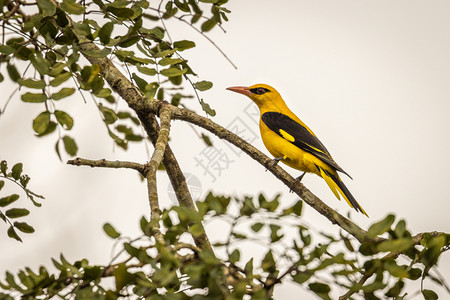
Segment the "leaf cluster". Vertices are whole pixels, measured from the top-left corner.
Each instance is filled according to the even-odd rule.
[[[27,187],[31,178],[23,172],[23,163],[16,163],[10,170],[6,161],[2,160],[0,163],[0,217],[8,226],[7,233],[9,237],[18,241],[22,241],[17,231],[29,234],[35,231],[33,227],[26,222],[22,221],[22,218],[30,214],[29,210],[25,208],[15,206],[21,195],[15,193],[6,195],[1,191],[5,186],[6,182],[14,183],[23,190],[26,196],[36,207],[40,207],[42,205],[35,200],[38,198],[42,199],[44,197],[33,192]]]
[[[142,216],[140,224],[143,235],[136,239],[126,238],[108,222],[104,226],[105,233],[122,247],[107,266],[92,265],[85,259],[70,264],[63,256],[52,262],[59,271],[52,275],[46,268],[41,267],[38,274],[26,268],[18,273],[17,278],[8,272],[1,287],[12,292],[19,292],[24,299],[33,299],[33,297],[58,295],[63,298],[77,297],[117,299],[135,296],[152,299],[167,298],[172,299],[216,299],[220,298],[239,299],[246,297],[253,299],[267,299],[272,295],[273,289],[282,282],[289,281],[304,287],[322,299],[331,299],[344,288],[351,294],[358,293],[366,299],[383,299],[387,297],[406,299],[406,283],[428,278],[440,284],[445,285],[445,280],[429,273],[444,250],[449,248],[450,240],[448,235],[425,234],[419,243],[412,237],[403,220],[399,220],[394,227],[395,219],[390,215],[371,226],[367,240],[360,244],[353,238],[342,233],[335,236],[319,232],[316,236],[320,242],[314,240],[312,230],[301,220],[302,201],[297,201],[288,207],[280,207],[279,195],[269,199],[262,194],[257,197],[228,197],[209,193],[205,198],[197,203],[198,211],[184,207],[176,206],[162,211],[158,220],[148,220]],[[216,253],[224,253],[218,256],[210,250],[202,249],[185,242],[188,236],[197,237],[203,233],[201,223],[207,224],[218,220],[228,224],[228,230],[223,230],[221,236],[216,236],[214,243]],[[249,255],[240,248],[242,242],[253,244],[262,249],[259,255]],[[420,289],[425,299],[437,299],[434,292],[428,289]],[[114,277],[114,286],[110,287],[104,279]],[[159,231],[164,235],[162,241],[154,237]],[[401,254],[405,263],[397,258]],[[386,238],[374,239],[384,234]]]
[[[130,78],[145,96],[151,99],[168,100],[174,105],[184,105],[182,101],[194,97],[181,91],[185,82],[191,86],[202,108],[207,114],[214,115],[215,111],[197,94],[212,88],[212,83],[204,80],[195,82],[190,78],[198,76],[181,53],[196,46],[193,41],[185,40],[172,41],[163,20],[174,18],[197,30],[198,23],[204,33],[227,20],[228,10],[222,6],[228,1],[196,1],[192,0],[168,1],[162,6],[152,7],[149,1],[130,1],[126,0],[85,2],[81,4],[71,0],[62,1],[60,5],[51,0],[41,0],[27,7],[27,11],[35,10],[35,14],[26,15],[20,8],[11,14],[7,9],[2,12],[2,18],[8,21],[3,28],[8,34],[8,38],[0,47],[0,67],[5,64],[10,80],[20,87],[21,98],[23,102],[41,105],[44,110],[33,119],[33,130],[39,138],[57,132],[58,138],[54,147],[61,160],[60,145],[70,157],[78,153],[78,146],[74,138],[67,133],[74,127],[74,119],[69,112],[63,110],[60,103],[73,96],[77,90],[84,100],[87,95],[93,99],[106,126],[108,134],[117,146],[127,150],[129,142],[146,141],[138,129],[139,122],[132,110],[119,110],[117,98],[110,88],[106,86],[98,65],[85,65],[80,54],[96,58],[105,58],[123,65]],[[80,43],[94,43],[98,50],[80,52]],[[91,14],[102,14],[103,18],[87,17]],[[0,72],[0,83],[5,77]],[[210,7],[210,16],[204,11]],[[24,3],[18,3],[19,8]]]

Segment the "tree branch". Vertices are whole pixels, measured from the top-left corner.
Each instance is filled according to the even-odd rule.
[[[138,88],[121,73],[109,59],[105,58],[95,58],[84,53],[88,52],[101,50],[95,44],[91,43],[80,43],[79,46],[81,51],[91,64],[100,66],[100,73],[113,90],[119,94],[137,114],[153,144],[156,145],[159,130],[159,126],[156,120],[154,113],[159,114],[160,106],[160,101],[157,106],[153,104],[155,100],[152,101],[146,98]],[[173,153],[169,145],[167,145],[164,154],[163,163],[180,204],[192,209],[196,209],[195,205],[190,194],[185,178]],[[213,250],[206,234],[202,235],[194,239],[198,247],[205,249]]]
[[[200,116],[189,110],[183,109],[167,104],[170,109],[173,118],[190,122],[207,130],[221,138],[226,140],[242,150],[254,159],[267,168],[280,180],[288,186],[308,204],[331,221],[334,224],[338,225],[361,242],[365,237],[366,231],[348,219],[338,213],[327,205],[300,183],[294,185],[295,179],[291,176],[279,166],[271,167],[271,159],[241,138],[228,130],[208,119]],[[152,120],[152,114],[158,114],[162,104],[160,101],[147,99],[107,58],[95,58],[85,55],[92,64],[96,64],[100,66],[100,72],[113,89],[124,99],[133,110],[137,112],[141,120],[144,119],[144,128],[146,123],[154,128],[156,120]],[[99,49],[94,43],[83,43],[79,45],[83,53]],[[188,207],[194,207],[192,199],[190,199]]]
[[[327,205],[310,191],[302,184],[295,181],[295,179],[279,166],[272,167],[272,159],[267,156],[257,149],[235,134],[210,120],[198,115],[191,111],[173,106],[171,106],[172,114],[172,118],[183,120],[192,123],[209,131],[222,139],[226,140],[246,153],[252,158],[257,161],[266,168],[308,204],[331,221],[331,223],[336,224],[360,241],[364,240],[365,236],[367,232],[351,221],[338,213]]]
[[[100,167],[107,168],[124,168],[133,169],[145,176],[145,169],[146,169],[145,165],[139,164],[139,163],[124,161],[108,161],[104,159],[98,160],[92,160],[80,158],[74,158],[76,159],[67,161],[67,164],[71,165],[80,166]]]
[[[159,224],[160,214],[161,213],[158,199],[157,186],[156,173],[160,164],[161,164],[167,144],[168,144],[170,128],[170,111],[164,105],[160,111],[161,126],[157,140],[155,144],[155,148],[150,161],[147,165],[149,170],[146,172],[146,176],[148,189],[148,194],[151,211],[150,219],[155,233],[155,237],[159,242],[164,244],[164,238],[162,234],[159,229],[160,228]]]

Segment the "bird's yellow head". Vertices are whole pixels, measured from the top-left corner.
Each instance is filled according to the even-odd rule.
[[[267,108],[274,106],[278,106],[284,103],[279,93],[272,87],[266,84],[256,84],[248,87],[240,86],[226,88],[228,90],[248,96],[251,100],[257,104],[260,109]]]

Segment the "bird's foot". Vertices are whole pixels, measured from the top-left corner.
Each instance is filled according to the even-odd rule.
[[[296,178],[289,191],[289,192],[293,192],[293,187],[299,183],[300,183],[304,176],[305,176],[306,172],[303,173],[303,174]]]
[[[277,165],[279,161],[283,160],[286,157],[276,157],[278,158],[274,158],[269,164],[265,171],[266,171],[271,168]]]

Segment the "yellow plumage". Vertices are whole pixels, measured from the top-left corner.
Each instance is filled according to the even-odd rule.
[[[352,208],[363,213],[367,216],[366,212],[362,209],[340,178],[337,172],[338,171],[348,175],[333,159],[325,147],[314,134],[287,106],[279,93],[271,86],[264,84],[258,84],[248,87],[230,87],[228,90],[243,94],[249,97],[252,101],[256,103],[260,111],[260,119],[259,126],[262,139],[264,144],[268,150],[275,158],[275,162],[281,161],[291,167],[300,170],[304,172],[313,173],[323,178],[336,197],[340,200],[340,193]]]

